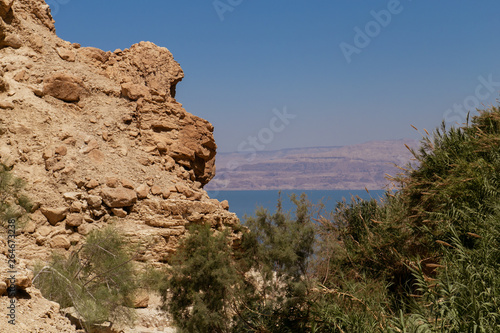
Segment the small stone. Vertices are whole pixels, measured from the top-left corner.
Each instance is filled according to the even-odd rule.
[[[0,92],[5,92],[9,90],[9,85],[1,75],[0,76]]]
[[[55,153],[61,156],[65,156],[67,154],[67,150],[66,146],[60,146],[55,149]]]
[[[82,237],[79,233],[74,233],[69,236],[69,240],[72,245],[75,245],[79,243]]]
[[[162,194],[162,190],[160,186],[156,185],[153,185],[151,189],[151,193],[154,195],[158,195]]]
[[[108,207],[113,208],[131,207],[137,200],[137,195],[135,191],[129,189],[121,188],[106,188],[101,191],[101,195],[103,199],[103,201]]]
[[[75,201],[80,199],[81,197],[81,193],[79,192],[67,192],[63,194],[63,198],[66,200],[71,201]]]
[[[106,184],[108,187],[115,188],[119,186],[119,182],[118,178],[112,177],[106,179]]]
[[[16,287],[17,287],[24,290],[27,288],[31,287],[32,283],[32,281],[31,277],[24,275],[19,275],[21,276],[16,276]]]
[[[133,101],[135,101],[139,99],[139,98],[143,98],[147,96],[149,96],[149,90],[146,86],[130,83],[125,83],[121,85],[122,89],[122,92],[121,90],[122,96],[123,96]]]
[[[47,218],[48,222],[52,225],[54,225],[61,221],[65,219],[68,212],[68,208],[64,207],[54,208],[41,207],[43,208],[40,209],[43,215]]]
[[[75,227],[76,227],[80,226],[83,222],[83,217],[79,214],[70,214],[66,219],[66,226]]]
[[[29,77],[29,76],[26,71],[26,70],[22,69],[24,70],[19,71],[16,75],[14,75],[13,79],[18,82],[22,82],[28,79]]]
[[[198,192],[194,192],[194,194],[190,197],[189,198],[190,200],[195,201],[199,201],[201,200],[203,195],[201,194],[203,193]]]
[[[85,154],[86,154],[94,150],[99,148],[99,145],[96,139],[92,139],[88,142],[87,147],[84,148],[82,152]]]
[[[76,184],[78,188],[81,188],[85,186],[86,182],[85,180],[81,179],[80,179],[76,181]]]
[[[141,185],[134,190],[136,191],[138,199],[143,199],[147,198],[148,195],[150,190],[148,186],[145,184],[143,184]]]
[[[50,149],[46,149],[46,151],[45,149],[42,155],[43,159],[47,160],[53,157],[54,156],[54,152]]]
[[[61,58],[62,59],[69,62],[74,62],[75,60],[75,54],[74,52],[64,48],[57,48],[56,50],[58,54]]]
[[[22,45],[22,41],[18,35],[16,34],[10,34],[4,38],[3,45],[14,48],[15,49],[19,49]]]
[[[0,0],[0,17],[5,17],[6,15],[10,10],[13,4],[14,0]]]
[[[70,212],[77,213],[81,212],[83,209],[84,211],[82,202],[78,201],[73,201],[71,204],[70,208]]]
[[[189,198],[193,197],[195,192],[190,189],[186,187],[183,188],[181,193],[182,193],[187,197],[185,198]]]
[[[69,249],[71,245],[71,244],[66,235],[58,235],[49,240],[49,244],[51,248],[60,248]]]
[[[79,234],[86,236],[87,235],[95,228],[94,225],[87,223],[80,225],[77,229]]]
[[[27,233],[34,233],[36,229],[36,223],[32,220],[31,220],[24,226],[23,231]]]
[[[52,170],[56,172],[57,171],[63,170],[66,166],[64,162],[62,161],[56,163],[52,166]]]
[[[51,233],[52,229],[51,227],[47,226],[42,226],[38,228],[37,232],[40,236],[45,237],[46,237]]]
[[[120,208],[112,208],[111,210],[115,216],[120,217],[118,218],[123,218],[127,216],[127,213],[124,209]]]
[[[101,206],[102,202],[102,198],[99,196],[93,195],[89,195],[89,196],[87,199],[88,206],[91,208],[98,208]]]
[[[224,210],[229,210],[229,202],[226,200],[225,200],[221,202],[221,205]]]
[[[121,182],[121,183],[124,188],[133,189],[134,189],[135,186],[134,185],[130,180],[126,179],[122,179]]]
[[[93,189],[99,186],[100,185],[98,181],[94,179],[91,180],[84,186],[88,189]]]
[[[162,194],[163,199],[168,199],[170,197],[171,193],[169,190],[164,190],[163,189]]]

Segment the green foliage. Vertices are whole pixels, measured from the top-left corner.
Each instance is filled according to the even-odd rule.
[[[190,235],[184,240],[172,262],[171,276],[166,287],[162,292],[168,310],[172,315],[176,324],[182,332],[229,332],[230,324],[229,320],[234,285],[238,283],[236,272],[232,264],[231,251],[227,239],[227,234],[220,232],[214,236],[209,226],[195,226],[190,229]]]
[[[274,215],[262,209],[244,223],[247,228],[239,248],[232,248],[223,233],[215,237],[207,229],[204,233],[196,232],[187,238],[174,265],[174,285],[170,284],[170,302],[177,304],[170,307],[179,325],[192,324],[184,331],[246,332],[500,332],[500,196],[500,108],[494,107],[482,112],[464,127],[447,129],[443,126],[423,139],[419,152],[412,151],[417,162],[392,179],[401,185],[398,191],[387,191],[382,201],[352,198],[350,202],[339,202],[333,212],[321,212],[314,219],[304,198],[291,198],[297,207],[294,216],[281,210],[281,201]],[[200,281],[199,270],[216,285],[210,304],[205,298],[211,285]],[[209,258],[210,267],[199,268],[204,258]],[[195,310],[196,301],[201,303],[205,311]]]
[[[89,330],[93,325],[109,321],[129,322],[132,318],[132,312],[125,306],[130,306],[133,294],[136,288],[133,267],[123,239],[115,229],[110,227],[99,230],[94,230],[88,235],[86,243],[67,257],[54,253],[48,265],[36,265],[34,283],[42,292],[45,297],[60,304],[62,308],[74,307],[76,311],[83,319],[85,325]]]
[[[332,300],[321,306],[320,318],[334,323],[337,331],[355,331],[438,332],[489,332],[498,330],[499,259],[498,246],[499,237],[498,206],[500,199],[500,135],[500,109],[493,108],[476,116],[468,126],[446,130],[444,126],[435,131],[433,138],[425,137],[419,151],[414,153],[418,165],[393,178],[402,186],[396,193],[387,192],[383,202],[365,201],[354,198],[350,203],[340,202],[331,216],[319,220],[319,239],[318,262],[315,268],[316,278],[324,285],[323,293],[357,299],[366,306],[350,307],[349,302]],[[326,319],[324,312],[333,309]],[[378,308],[373,299],[384,306]],[[372,294],[362,293],[369,288]],[[379,327],[372,322],[375,317]]]
[[[315,233],[311,218],[309,204],[304,193],[299,199],[293,195],[289,198],[296,206],[294,217],[288,212],[283,211],[280,198],[275,213],[271,215],[265,210],[261,209],[256,212],[256,217],[250,217],[245,221],[245,225],[250,231],[243,236],[242,249],[246,263],[245,267],[250,269],[246,282],[252,287],[246,289],[245,297],[241,298],[240,307],[238,313],[237,331],[253,331],[286,332],[307,332],[309,328],[310,306],[309,294],[312,285],[308,273],[315,240]]]
[[[314,233],[307,207],[308,204],[304,195],[301,199],[291,198],[297,207],[295,219],[283,212],[280,204],[276,213],[271,215],[266,210],[259,210],[256,217],[250,217],[247,221],[241,245],[235,248],[230,245],[229,233],[221,232],[214,233],[208,226],[196,226],[191,229],[189,236],[185,238],[172,262],[171,277],[161,291],[167,308],[172,315],[177,326],[184,332],[306,332],[309,321],[309,306],[308,302],[309,282],[307,278],[308,265],[313,251]]]

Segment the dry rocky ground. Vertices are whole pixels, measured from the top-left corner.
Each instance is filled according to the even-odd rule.
[[[58,304],[46,300],[32,284],[32,267],[37,260],[46,260],[53,250],[67,254],[81,245],[89,231],[111,224],[118,226],[132,245],[139,245],[138,264],[163,265],[175,250],[180,237],[185,234],[187,226],[193,223],[209,224],[215,229],[231,228],[239,223],[235,214],[229,212],[227,203],[210,199],[203,188],[214,176],[216,147],[213,137],[213,125],[185,111],[175,98],[176,84],[183,79],[183,71],[168,50],[148,42],[137,43],[128,49],[109,52],[64,41],[57,37],[48,5],[42,0],[0,0],[0,161],[11,168],[13,173],[27,182],[25,191],[35,204],[28,223],[17,234],[16,242],[17,272],[15,285],[20,292],[16,312],[16,326],[7,325],[8,298],[5,290],[8,285],[7,246],[3,236],[0,240],[0,321],[0,332],[75,332],[75,328],[61,313]],[[157,311],[155,294],[142,298],[136,328],[124,328],[124,332],[166,332],[169,324],[164,314]]]

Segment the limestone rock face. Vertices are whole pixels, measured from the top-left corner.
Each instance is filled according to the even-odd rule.
[[[140,42],[127,49],[108,52],[67,42],[57,37],[49,7],[43,0],[0,0],[0,161],[12,169],[14,175],[27,181],[23,192],[34,202],[29,224],[18,230],[16,256],[27,265],[18,269],[20,275],[27,276],[37,260],[47,261],[52,252],[68,255],[81,247],[90,232],[113,224],[124,236],[131,248],[140,249],[135,258],[138,266],[164,266],[175,252],[179,242],[192,223],[209,225],[216,230],[228,230],[237,239],[239,219],[216,199],[211,199],[203,188],[214,176],[216,147],[213,136],[213,126],[207,121],[187,112],[175,98],[177,86],[185,74],[168,49],[146,42]],[[19,319],[25,326],[19,328],[20,332],[76,332],[60,314],[57,306],[43,298],[37,289],[25,278],[18,283],[32,298],[20,299],[21,306],[32,304],[35,308]],[[4,277],[1,265],[6,263],[7,245],[0,236],[0,274]],[[147,296],[137,298],[136,307],[148,306]],[[0,306],[5,309],[9,298],[0,296]],[[7,287],[0,282],[0,294]],[[8,332],[0,324],[0,333]]]

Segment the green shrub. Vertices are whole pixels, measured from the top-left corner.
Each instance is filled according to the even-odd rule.
[[[34,282],[36,287],[40,289],[44,297],[59,303],[62,308],[71,307],[82,317],[85,327],[90,330],[93,325],[108,321],[129,323],[133,316],[127,306],[131,306],[132,297],[136,288],[132,263],[122,236],[112,226],[99,230],[94,230],[87,236],[86,243],[67,257],[54,253],[50,262],[46,265],[39,264],[35,269],[35,275]]]
[[[182,332],[306,332],[309,324],[309,309],[308,294],[310,282],[307,277],[308,267],[313,248],[314,232],[308,211],[306,197],[298,198],[290,197],[297,207],[294,218],[282,211],[280,203],[277,211],[273,215],[262,209],[257,212],[257,216],[248,218],[245,224],[245,230],[239,247],[233,248],[226,232],[216,232],[205,226],[195,226],[191,228],[189,234],[182,242],[171,264],[170,278],[162,291],[166,307],[172,315],[176,324]]]
[[[227,233],[220,232],[216,235],[212,235],[212,230],[207,226],[192,226],[189,231],[189,236],[184,239],[172,261],[171,277],[165,287],[161,290],[166,308],[172,315],[175,323],[182,332],[230,332],[231,322],[231,309],[234,298],[233,293],[236,285],[239,281],[231,256],[231,251],[227,238]]]

